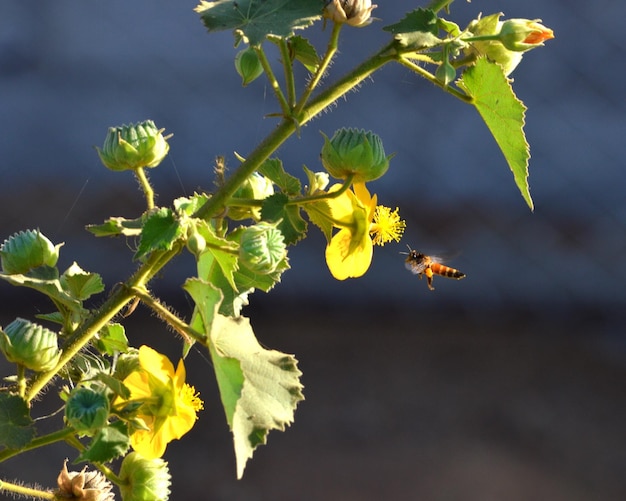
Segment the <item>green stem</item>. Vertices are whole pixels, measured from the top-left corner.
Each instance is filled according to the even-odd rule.
[[[437,79],[435,76],[410,60],[400,55],[396,60],[401,64],[429,81],[460,100],[466,103],[470,104],[473,102],[473,98],[455,88],[445,84]]]
[[[280,104],[282,110],[283,116],[288,117],[291,113],[291,109],[286,99],[274,74],[271,66],[261,45],[253,47],[257,55],[270,84]]]
[[[207,221],[222,211],[224,207],[240,185],[254,172],[261,166],[263,162],[287,140],[297,129],[297,124],[304,125],[341,97],[346,94],[377,70],[385,64],[396,59],[395,53],[390,46],[386,46],[378,53],[354,69],[310,101],[296,117],[296,121],[285,117],[278,125],[257,147],[246,159],[226,182],[219,191],[215,194],[201,207],[197,210],[193,217],[201,218]]]
[[[26,496],[38,499],[54,500],[57,498],[53,492],[30,488],[25,486],[1,480],[0,479],[0,492],[3,491],[10,492],[16,495]]]
[[[23,398],[25,394],[26,390],[26,385],[25,368],[23,364],[17,363],[17,382],[18,392],[19,396]]]
[[[314,90],[324,75],[338,47],[338,41],[340,32],[343,25],[342,23],[334,23],[333,26],[326,53],[317,70],[309,82],[294,111],[294,116],[298,116],[305,106]]]
[[[304,205],[317,202],[318,201],[337,198],[345,192],[351,185],[353,181],[355,176],[354,174],[350,174],[339,189],[331,192],[327,192],[319,194],[307,196],[292,200],[286,203],[286,205]]]
[[[294,109],[296,102],[296,91],[295,80],[293,70],[292,60],[287,42],[282,36],[279,42],[282,62],[284,69],[285,79],[288,96],[287,95],[289,109]]]
[[[143,168],[141,167],[134,170],[134,173],[140,185],[146,199],[147,209],[150,210],[154,208],[154,192],[149,182],[146,174]]]
[[[29,443],[21,449],[5,449],[0,452],[0,463],[16,455],[61,441],[65,440],[70,436],[74,434],[75,430],[69,426],[58,431],[35,438]]]
[[[160,318],[172,327],[177,332],[188,342],[192,340],[200,342],[205,342],[205,337],[191,328],[188,324],[178,317],[164,306],[155,298],[153,297],[145,287],[134,287],[132,290],[135,296],[139,297],[143,303],[154,311],[157,315]]]
[[[143,285],[148,281],[172,258],[179,252],[178,248],[169,251],[155,252],[150,256],[146,262],[126,283],[124,287],[119,287],[112,292],[110,296],[100,308],[80,325],[68,340],[55,367],[49,371],[39,374],[33,381],[26,393],[25,398],[29,402],[36,397],[39,393],[75,355],[85,347],[99,331],[121,311],[134,297],[131,291],[133,287]]]

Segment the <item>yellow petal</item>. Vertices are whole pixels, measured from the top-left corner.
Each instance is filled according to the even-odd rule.
[[[168,358],[146,345],[142,345],[139,349],[139,361],[143,370],[165,383],[174,377],[174,369],[173,365]]]
[[[352,240],[352,236],[349,230],[343,229],[334,236],[326,249],[326,258],[327,264],[332,275],[338,280],[344,280],[348,278],[356,278],[364,275],[371,263],[373,254],[373,245],[371,240],[368,236],[364,239],[350,252],[350,247]]]

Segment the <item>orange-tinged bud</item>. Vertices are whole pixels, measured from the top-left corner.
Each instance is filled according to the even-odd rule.
[[[526,51],[543,45],[544,41],[554,38],[554,34],[552,30],[544,26],[540,23],[540,19],[535,20],[519,19],[511,19],[503,22],[500,30],[499,39],[506,48],[513,51]]]

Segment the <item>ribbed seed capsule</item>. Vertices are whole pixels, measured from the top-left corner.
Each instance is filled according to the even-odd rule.
[[[58,261],[60,248],[63,244],[55,245],[38,230],[27,230],[15,234],[5,240],[0,250],[0,258],[2,266],[2,271],[7,274],[23,274],[35,268],[42,266],[47,266],[54,267]]]
[[[22,318],[17,318],[0,332],[0,349],[9,361],[20,364],[34,371],[40,372],[52,369],[56,364],[60,355],[56,333]]]
[[[274,224],[265,222],[261,222],[253,226],[246,228],[241,235],[239,254],[240,262],[249,269],[257,273],[263,274],[267,274],[276,270],[278,266],[286,256],[286,247],[282,233]]]

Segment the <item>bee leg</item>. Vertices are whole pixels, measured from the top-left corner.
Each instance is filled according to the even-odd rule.
[[[429,268],[427,268],[424,272],[427,278],[427,283],[429,290],[434,290],[436,289],[432,286],[433,278],[433,273],[431,269]]]

